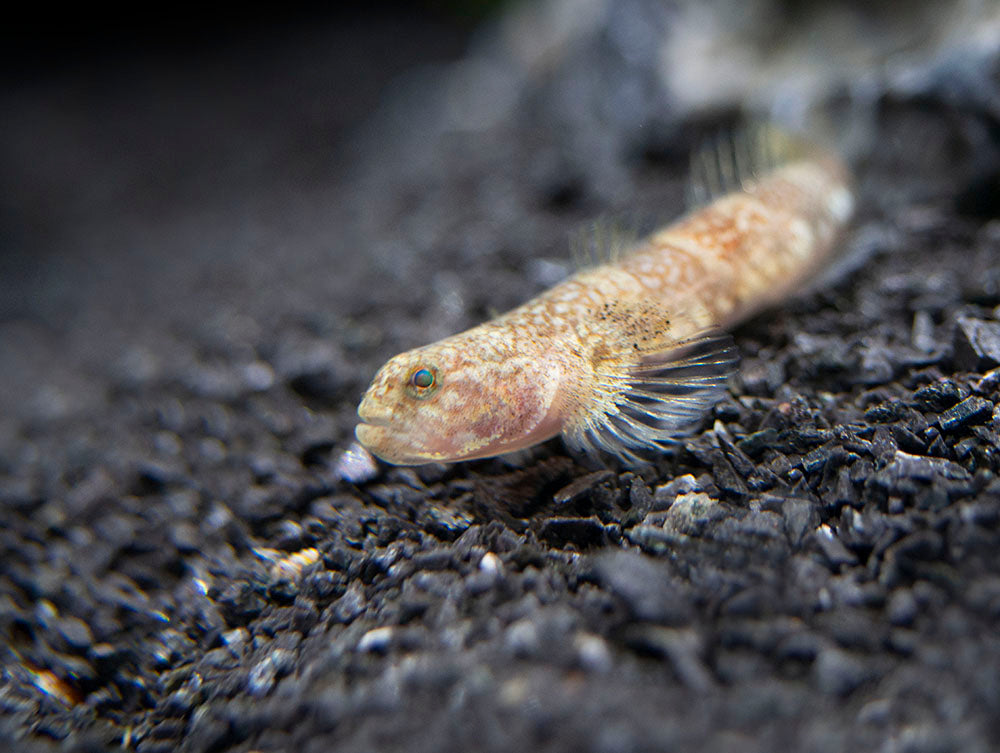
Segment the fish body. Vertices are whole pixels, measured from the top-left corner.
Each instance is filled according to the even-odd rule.
[[[527,447],[562,433],[566,443],[588,452],[608,452],[636,465],[648,451],[659,451],[692,429],[721,396],[738,362],[735,346],[725,329],[791,294],[829,255],[854,206],[847,171],[836,157],[814,148],[764,171],[755,167],[752,175],[712,153],[716,199],[631,247],[616,260],[578,272],[518,308],[464,332],[394,357],[381,368],[360,403],[357,439],[375,455],[391,463],[411,465],[482,458]]]

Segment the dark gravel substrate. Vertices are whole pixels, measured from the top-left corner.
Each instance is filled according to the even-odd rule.
[[[344,113],[371,107],[345,58],[372,61],[406,36],[414,61],[440,31],[386,26],[313,31],[269,48],[264,63],[242,48],[182,67],[153,66],[8,90],[0,178],[4,244],[0,331],[0,745],[24,750],[133,748],[139,751],[741,751],[987,751],[1000,746],[1000,247],[1000,68],[994,55],[968,63],[957,53],[904,88],[883,80],[866,89],[859,166],[860,213],[845,244],[862,265],[735,332],[744,360],[729,396],[681,451],[638,473],[583,465],[556,441],[510,458],[420,469],[379,467],[351,448],[355,403],[375,368],[389,355],[458,330],[526,299],[568,271],[565,236],[602,212],[668,216],[681,208],[688,149],[729,117],[694,115],[660,87],[655,54],[628,34],[659,34],[673,17],[657,4],[631,0],[514,67],[497,31],[456,68],[414,69],[394,82],[360,129]]]

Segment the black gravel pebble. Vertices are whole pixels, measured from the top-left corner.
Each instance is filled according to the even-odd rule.
[[[960,386],[954,381],[942,378],[919,388],[913,393],[913,398],[917,405],[925,410],[936,411],[941,411],[951,407],[961,400],[964,395]]]
[[[597,517],[590,518],[551,518],[544,521],[539,528],[538,535],[540,539],[555,547],[563,547],[572,544],[581,549],[602,546],[608,542],[608,531]]]
[[[561,505],[577,501],[585,497],[589,497],[595,487],[614,478],[615,474],[607,469],[591,473],[575,480],[555,493],[552,498],[554,502]]]
[[[874,672],[862,658],[854,653],[831,647],[827,647],[821,650],[814,664],[815,679],[818,687],[823,692],[840,696],[848,695],[864,682],[874,679]]]
[[[622,600],[632,617],[637,620],[672,625],[686,624],[691,618],[692,611],[685,591],[667,569],[655,560],[639,554],[619,551],[614,551],[597,556],[593,562],[593,574],[597,581]]]
[[[784,522],[784,529],[792,545],[797,547],[803,540],[808,533],[815,529],[819,522],[819,516],[815,503],[807,499],[795,498],[786,498],[777,500]]]
[[[979,397],[971,396],[941,414],[938,422],[943,431],[955,431],[963,428],[970,424],[983,422],[993,414],[993,404],[989,401]]]
[[[1000,322],[990,322],[977,319],[960,318],[956,325],[953,347],[956,364],[963,369],[971,371],[983,371],[1000,366]]]
[[[74,617],[65,617],[58,620],[56,629],[68,648],[75,651],[86,651],[94,642],[93,634],[86,623],[79,619]]]

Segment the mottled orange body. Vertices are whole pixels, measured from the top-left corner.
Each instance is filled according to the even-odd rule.
[[[831,156],[818,155],[787,163],[757,177],[742,179],[742,189],[721,197],[629,249],[618,261],[583,270],[518,308],[470,330],[392,358],[379,372],[359,406],[358,440],[374,454],[392,463],[414,464],[485,457],[529,446],[561,433],[573,447],[611,452],[632,463],[645,448],[659,449],[695,425],[721,395],[736,364],[735,348],[723,329],[787,295],[827,257],[853,206],[846,170]]]

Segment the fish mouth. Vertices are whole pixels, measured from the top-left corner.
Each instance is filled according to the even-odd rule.
[[[360,444],[377,457],[384,461],[394,465],[421,465],[441,460],[433,455],[421,453],[420,449],[411,446],[395,432],[389,422],[383,419],[376,419],[362,422],[355,427],[355,435]]]
[[[391,415],[376,412],[366,399],[358,407],[358,415],[361,421],[355,428],[355,437],[371,453],[386,462],[397,465],[414,465],[430,462],[413,452],[413,448],[408,446],[404,438],[400,436],[398,421],[393,421]]]
[[[365,417],[358,415],[361,419],[361,425],[384,428],[392,428],[392,423],[389,418],[372,416]]]
[[[387,427],[367,422],[361,422],[355,428],[355,435],[358,441],[367,449],[377,456],[382,457],[381,449],[385,444],[385,440]]]
[[[385,413],[379,414],[373,406],[373,402],[367,393],[362,399],[358,407],[357,412],[358,416],[363,423],[371,426],[388,427],[392,426],[391,415]]]
[[[371,453],[389,464],[412,466],[444,461],[443,455],[426,447],[423,440],[416,440],[408,430],[406,420],[387,412],[380,411],[367,397],[362,399],[357,412],[361,422],[355,428],[355,437]]]

